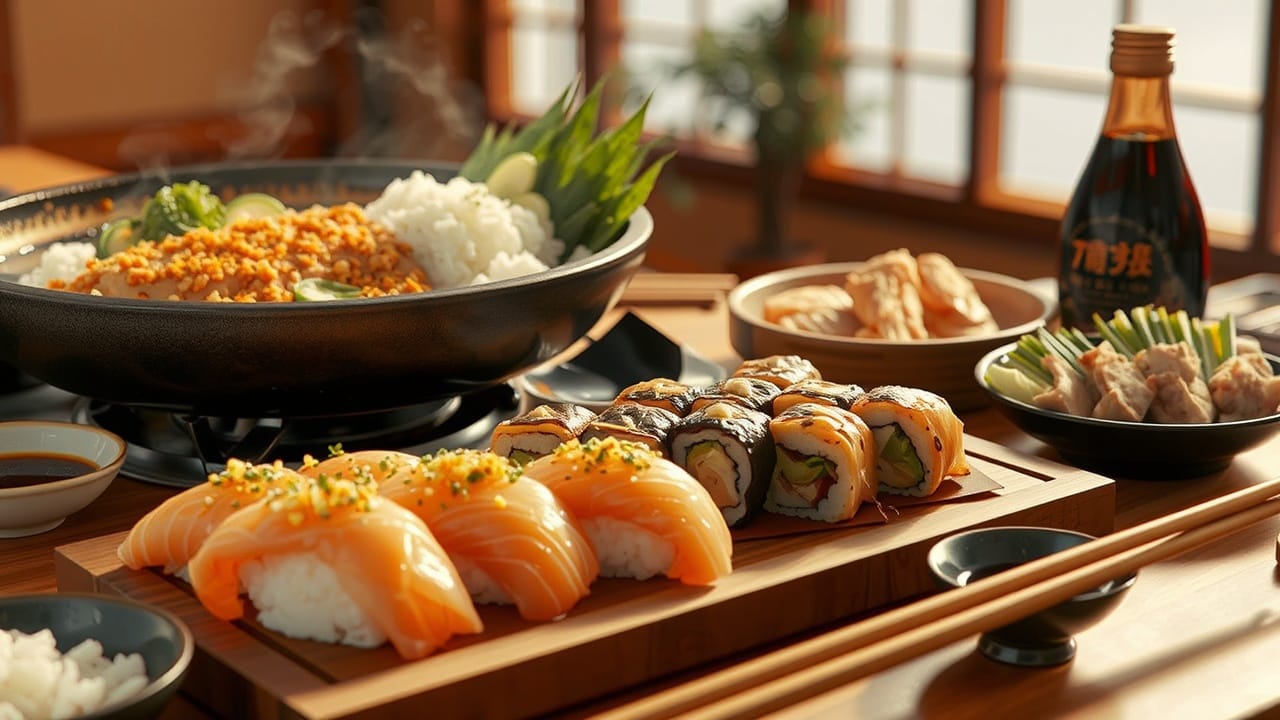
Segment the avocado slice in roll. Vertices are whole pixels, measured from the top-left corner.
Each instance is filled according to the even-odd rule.
[[[866,424],[850,411],[838,407],[816,403],[800,403],[790,407],[770,421],[770,432],[775,442],[777,459],[765,504],[766,511],[837,523],[852,517],[863,501],[875,494],[875,440]]]

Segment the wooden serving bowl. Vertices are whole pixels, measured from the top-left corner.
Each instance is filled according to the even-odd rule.
[[[842,262],[794,268],[763,275],[739,284],[728,296],[731,343],[742,357],[795,354],[810,360],[830,381],[857,384],[865,388],[888,384],[912,386],[929,390],[945,397],[956,411],[984,407],[990,401],[973,376],[974,367],[986,353],[1044,325],[1056,310],[1055,304],[1034,290],[1025,282],[1008,276],[965,268],[960,271],[972,282],[1000,328],[998,332],[980,336],[944,339],[927,339],[904,342],[835,336],[790,329],[764,320],[763,308],[766,298],[789,288],[814,284],[843,285],[846,274],[862,265],[858,262]]]

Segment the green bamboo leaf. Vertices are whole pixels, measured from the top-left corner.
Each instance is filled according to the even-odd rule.
[[[565,220],[557,229],[557,234],[562,234],[566,237],[580,237],[598,213],[599,207],[594,203],[589,203],[580,207]]]
[[[597,251],[621,235],[630,216],[646,201],[669,154],[642,171],[658,140],[642,142],[645,116],[652,98],[646,98],[619,126],[597,133],[605,81],[598,82],[574,108],[580,78],[569,85],[543,115],[521,128],[488,126],[477,146],[463,164],[459,174],[473,181],[485,181],[497,166],[514,152],[531,152],[539,162],[533,189],[547,201],[556,236],[566,243],[565,258],[581,245]]]
[[[612,198],[605,204],[600,220],[583,243],[587,247],[594,252],[604,248],[622,233],[630,216],[641,207],[651,192],[662,169],[675,153],[671,152],[658,159],[647,168],[626,191]]]

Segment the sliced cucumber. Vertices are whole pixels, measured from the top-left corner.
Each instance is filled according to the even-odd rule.
[[[226,204],[225,225],[240,220],[263,218],[275,216],[283,213],[287,210],[285,206],[278,198],[262,193],[247,193],[238,196]]]
[[[538,160],[529,152],[516,152],[505,159],[496,167],[485,182],[491,193],[500,198],[509,199],[533,190],[538,171]]]
[[[898,477],[886,478],[882,476],[881,480],[895,486],[911,487],[920,482],[924,479],[924,468],[914,446],[908,436],[899,428],[895,426],[894,430],[884,443],[879,455],[879,459],[888,465]],[[906,483],[896,482],[900,478],[906,480]]]
[[[357,287],[322,278],[307,278],[295,284],[293,288],[295,302],[319,302],[344,299],[360,298],[361,294],[361,289]]]
[[[824,457],[815,455],[806,456],[784,450],[777,453],[776,469],[791,485],[805,485],[813,483],[823,477],[836,475],[834,463]]]
[[[99,236],[97,246],[97,257],[102,259],[131,247],[135,239],[134,234],[135,220],[130,218],[122,218],[111,222],[104,224]]]
[[[535,213],[543,221],[550,222],[550,207],[545,197],[535,192],[525,192],[512,197],[508,200],[511,204],[523,207]]]

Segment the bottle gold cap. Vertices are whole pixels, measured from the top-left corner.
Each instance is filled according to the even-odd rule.
[[[1159,77],[1171,74],[1174,66],[1174,30],[1168,27],[1122,24],[1114,27],[1110,67],[1114,74],[1137,77]]]

